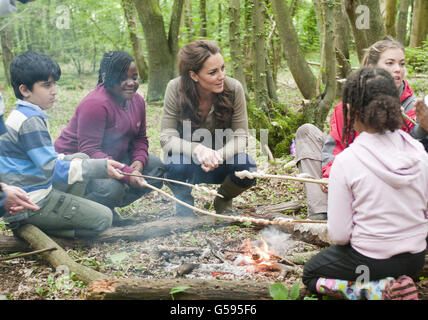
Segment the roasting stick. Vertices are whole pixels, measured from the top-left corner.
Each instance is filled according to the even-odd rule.
[[[307,220],[273,221],[263,219],[247,217],[237,216],[231,216],[218,214],[197,208],[186,203],[178,199],[164,191],[157,188],[145,182],[145,186],[153,190],[158,192],[167,197],[199,213],[227,220],[230,220],[242,222],[250,222],[255,224],[274,225],[288,225],[296,223],[326,223],[326,221],[311,220]]]
[[[120,174],[122,174],[128,176],[141,177],[150,179],[159,180],[180,184],[193,188],[196,190],[202,191],[208,193],[209,195],[218,196],[224,199],[223,195],[217,193],[217,191],[209,189],[209,188],[197,185],[195,185],[187,183],[180,181],[164,178],[157,177],[146,175],[140,175],[122,172],[123,171],[118,170]]]
[[[271,179],[275,179],[290,180],[302,182],[316,183],[319,184],[328,185],[328,180],[319,179],[321,180],[307,178],[290,176],[265,174],[256,172],[250,172],[246,170],[243,171],[235,172],[235,176],[236,176],[241,179],[247,178],[251,179],[258,178],[262,179],[266,178]]]
[[[404,118],[405,118],[409,121],[414,125],[417,125],[417,123],[411,118],[405,114],[404,109],[405,108],[401,107],[401,112]]]

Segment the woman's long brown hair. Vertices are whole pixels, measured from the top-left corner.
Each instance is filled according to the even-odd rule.
[[[178,107],[180,120],[190,120],[192,124],[192,128],[199,128],[203,120],[199,111],[200,99],[196,84],[190,76],[190,70],[198,74],[203,67],[206,60],[211,56],[220,53],[220,48],[215,42],[208,40],[198,40],[190,43],[179,50],[179,66],[180,80],[178,94]],[[217,128],[225,128],[230,121],[233,111],[233,106],[231,100],[231,92],[225,81],[223,93],[213,93],[213,102]]]

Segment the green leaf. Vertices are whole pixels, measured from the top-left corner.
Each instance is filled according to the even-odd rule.
[[[274,283],[269,286],[269,292],[273,300],[288,300],[288,291],[286,287],[281,283]]]
[[[300,287],[300,283],[298,280],[292,287],[290,291],[290,299],[293,300],[297,300],[297,299],[299,296],[300,290],[299,292]]]
[[[184,292],[186,290],[192,288],[188,286],[178,286],[173,288],[172,288],[169,293],[171,294],[172,300],[174,300],[174,295],[175,293]]]

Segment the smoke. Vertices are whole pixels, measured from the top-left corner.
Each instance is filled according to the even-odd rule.
[[[280,230],[276,227],[270,226],[262,230],[261,234],[263,238],[269,246],[269,251],[274,254],[282,257],[287,256],[288,251],[294,246],[295,242],[294,240],[290,239],[290,234],[285,233]]]

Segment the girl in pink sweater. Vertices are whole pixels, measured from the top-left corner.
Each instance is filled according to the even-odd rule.
[[[341,296],[349,299],[356,298],[380,298],[388,285],[388,277],[396,278],[405,275],[414,278],[423,267],[425,259],[426,239],[428,232],[428,156],[421,144],[399,128],[403,125],[398,91],[390,74],[383,69],[363,68],[348,78],[343,93],[344,119],[343,142],[348,146],[353,130],[359,133],[352,144],[337,156],[332,168],[329,181],[328,212],[328,228],[330,237],[336,244],[324,250],[305,265],[303,281],[311,291],[322,293],[341,292]],[[366,288],[364,295],[361,288]],[[338,290],[341,286],[345,290]]]

